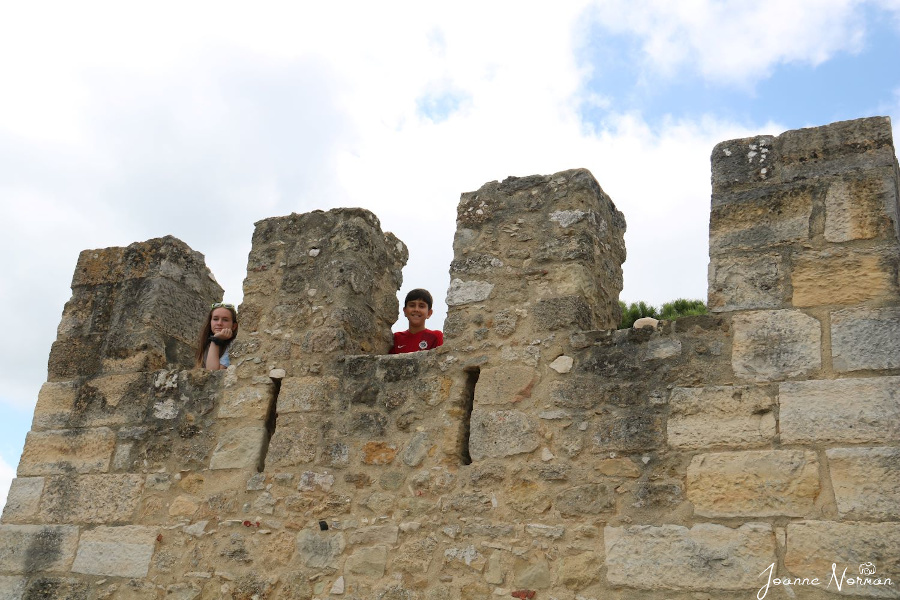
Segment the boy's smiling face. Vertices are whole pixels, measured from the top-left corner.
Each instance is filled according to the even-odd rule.
[[[404,316],[409,320],[409,332],[414,333],[425,329],[425,320],[431,316],[433,311],[429,308],[427,303],[423,300],[410,300],[403,309]]]

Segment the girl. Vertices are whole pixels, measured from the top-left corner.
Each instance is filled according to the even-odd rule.
[[[234,305],[219,302],[212,304],[206,324],[200,333],[196,358],[197,366],[212,370],[224,369],[230,366],[229,347],[236,336],[238,329],[237,313]]]

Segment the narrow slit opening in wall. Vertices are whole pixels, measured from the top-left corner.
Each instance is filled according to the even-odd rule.
[[[281,386],[281,378],[272,378],[274,389],[273,397],[268,408],[265,423],[266,434],[264,440],[257,472],[263,472],[265,468],[265,460],[267,455],[269,444],[276,428],[277,414],[277,402]]]
[[[480,368],[477,367],[466,371],[466,380],[463,395],[463,416],[461,426],[460,461],[464,465],[468,465],[472,463],[469,447],[471,420],[471,416],[474,405],[475,389],[480,373]]]

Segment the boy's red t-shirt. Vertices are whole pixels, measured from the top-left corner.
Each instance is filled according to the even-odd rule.
[[[389,354],[395,354],[415,352],[423,350],[433,349],[443,344],[443,336],[442,331],[425,329],[412,335],[408,330],[394,333],[394,344]]]

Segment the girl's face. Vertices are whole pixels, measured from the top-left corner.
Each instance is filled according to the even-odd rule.
[[[215,334],[225,329],[230,329],[233,333],[236,328],[230,309],[221,307],[213,310],[210,317],[210,324],[212,333]]]

